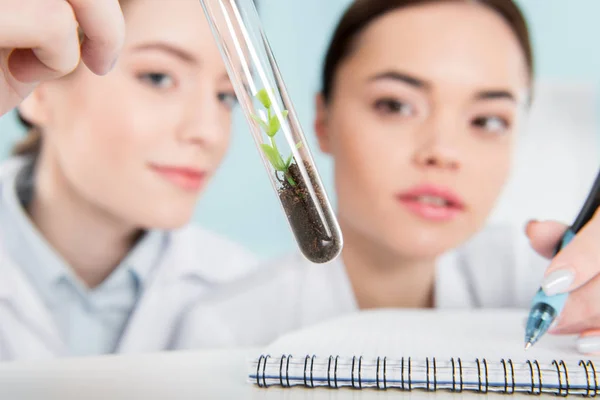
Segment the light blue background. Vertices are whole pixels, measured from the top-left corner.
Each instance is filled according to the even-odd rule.
[[[241,113],[237,112],[232,146],[219,173],[199,203],[195,220],[204,226],[242,243],[262,257],[272,257],[295,249],[295,244],[283,213],[275,195]],[[315,142],[312,129],[314,93],[318,90],[320,70],[324,50],[334,25],[349,0],[260,0],[260,7],[265,29],[310,144],[318,167],[327,189],[331,188],[331,165],[328,159],[320,154]],[[538,77],[572,82],[588,82],[597,88],[600,75],[600,54],[597,49],[600,36],[600,0],[520,0],[530,24],[535,48]],[[0,119],[0,156],[5,157],[14,141],[22,134],[14,119],[14,114]],[[335,203],[334,192],[329,190],[331,200]]]

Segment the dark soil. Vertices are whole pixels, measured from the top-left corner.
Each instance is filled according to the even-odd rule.
[[[311,261],[315,263],[323,263],[329,261],[339,252],[341,245],[339,238],[335,235],[329,236],[317,209],[311,199],[310,193],[297,165],[294,161],[288,171],[297,185],[293,186],[282,177],[279,196],[299,246],[304,255]],[[330,226],[334,226],[333,216],[328,213],[325,206],[326,202],[324,195],[316,185],[314,189],[326,222]],[[309,164],[305,162],[305,168],[312,181],[316,182],[315,172]]]

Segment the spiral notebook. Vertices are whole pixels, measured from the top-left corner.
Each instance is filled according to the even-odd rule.
[[[489,392],[570,395],[597,396],[599,392],[600,358],[583,357],[575,350],[575,337],[547,335],[531,349],[525,351],[523,345],[525,310],[438,311],[422,311],[379,310],[352,314],[285,335],[268,347],[249,363],[248,382],[263,388],[271,387],[348,388],[368,390],[383,390],[387,389],[468,392]]]

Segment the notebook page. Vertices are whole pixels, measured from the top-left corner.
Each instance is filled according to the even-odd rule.
[[[554,359],[580,359],[574,347],[574,337],[547,335],[531,349],[524,351],[524,323],[527,313],[521,310],[487,310],[477,311],[459,310],[455,311],[439,310],[391,310],[381,309],[348,315],[283,336],[266,348],[269,353],[285,353],[316,354],[324,357],[333,354],[361,355],[370,357],[391,354],[401,354],[414,357],[430,357],[449,358],[453,357],[502,359],[503,358],[544,360],[548,362]]]
[[[574,346],[575,337],[547,335],[531,349],[524,351],[524,323],[527,313],[522,310],[385,310],[365,311],[343,317],[285,335],[266,348],[262,354],[268,354],[275,358],[282,355],[293,355],[299,374],[305,366],[300,362],[308,355],[321,359],[312,370],[314,374],[324,374],[327,370],[326,360],[331,356],[344,358],[339,370],[340,376],[352,374],[351,357],[364,357],[363,376],[376,374],[374,360],[378,357],[386,357],[390,360],[403,360],[403,364],[388,364],[390,378],[394,373],[400,379],[406,379],[407,360],[411,357],[412,379],[421,382],[429,381],[432,373],[432,361],[435,357],[437,382],[452,381],[452,374],[456,369],[456,364],[451,367],[450,360],[462,360],[465,381],[481,383],[483,372],[490,383],[506,383],[505,376],[508,367],[514,369],[516,382],[532,382],[532,371],[535,375],[534,384],[540,385],[540,375],[545,386],[566,386],[567,379],[573,385],[581,387],[588,385],[593,375],[578,363],[583,359],[596,362],[600,360],[578,354]],[[552,363],[556,360],[565,362],[567,377],[563,367]],[[528,360],[539,362],[533,369],[527,364]]]

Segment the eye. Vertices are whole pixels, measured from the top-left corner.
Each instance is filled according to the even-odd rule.
[[[414,107],[408,103],[404,103],[398,100],[390,98],[384,98],[376,101],[374,106],[376,110],[385,114],[399,114],[403,116],[409,116],[414,114]]]
[[[174,84],[174,78],[169,75],[165,73],[155,72],[151,72],[153,73],[140,74],[139,79],[155,88],[162,89],[166,89],[171,88]]]
[[[502,133],[510,128],[510,123],[504,118],[496,116],[481,116],[474,119],[473,118],[472,125],[479,129],[489,132],[494,133]]]
[[[238,101],[237,97],[234,92],[222,92],[218,94],[218,98],[219,102],[223,103],[228,109],[232,109],[237,103]]]

